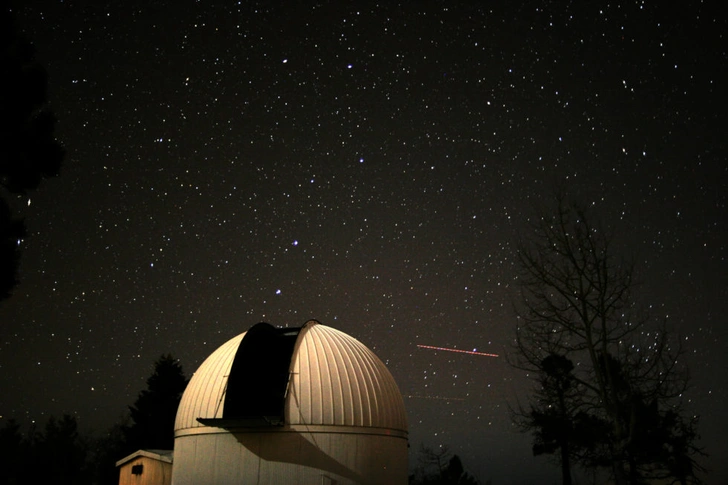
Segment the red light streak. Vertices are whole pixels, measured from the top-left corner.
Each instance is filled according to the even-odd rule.
[[[491,357],[498,357],[498,354],[487,353],[474,351],[470,351],[451,348],[439,347],[434,346],[422,345],[418,344],[417,347],[427,349],[445,351],[461,353]]]
[[[440,396],[418,395],[408,395],[405,397],[416,399],[438,400],[447,401],[465,401],[465,398],[449,397]]]

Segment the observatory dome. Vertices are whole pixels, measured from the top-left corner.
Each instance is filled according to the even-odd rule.
[[[175,457],[173,484],[208,483],[212,475],[215,483],[305,483],[326,483],[327,478],[337,483],[407,483],[407,422],[403,399],[392,376],[380,359],[362,343],[345,333],[312,320],[298,328],[276,328],[263,322],[223,344],[202,363],[191,379],[179,405],[175,426]]]

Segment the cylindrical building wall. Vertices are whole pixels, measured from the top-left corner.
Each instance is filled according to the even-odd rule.
[[[224,430],[214,433],[179,436],[175,441],[174,485],[198,485],[206,483],[221,485],[255,484],[261,485],[330,483],[340,485],[407,484],[407,437],[378,434],[366,434],[356,429],[327,429],[317,426],[310,430],[292,428],[274,432],[239,432]]]

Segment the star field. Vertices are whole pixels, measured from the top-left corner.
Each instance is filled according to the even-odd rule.
[[[24,240],[20,283],[11,299],[0,302],[0,415],[30,421],[71,411],[89,429],[103,430],[117,420],[143,387],[157,357],[168,352],[179,358],[188,376],[215,348],[259,321],[298,327],[311,317],[346,332],[370,347],[389,366],[405,398],[410,423],[411,465],[420,444],[447,445],[482,482],[532,484],[537,477],[556,477],[558,470],[531,456],[530,440],[511,426],[507,406],[526,396],[529,380],[504,362],[515,331],[513,304],[518,298],[514,250],[538,210],[548,206],[557,187],[595,209],[615,231],[617,248],[637,258],[642,282],[638,302],[665,316],[686,345],[693,386],[684,400],[701,417],[700,430],[712,470],[706,483],[726,483],[727,383],[725,376],[728,300],[726,118],[726,19],[711,2],[687,1],[678,9],[661,2],[439,2],[331,2],[273,5],[263,2],[104,2],[43,0],[16,8],[18,23],[37,48],[37,57],[49,73],[50,100],[59,122],[57,134],[67,151],[62,174],[17,203],[31,234]],[[500,354],[497,358],[432,351],[417,344]]]

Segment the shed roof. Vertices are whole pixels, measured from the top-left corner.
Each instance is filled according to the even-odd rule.
[[[116,464],[117,467],[121,466],[136,458],[141,456],[163,462],[169,463],[173,463],[173,450],[147,450],[141,449],[117,461]]]

